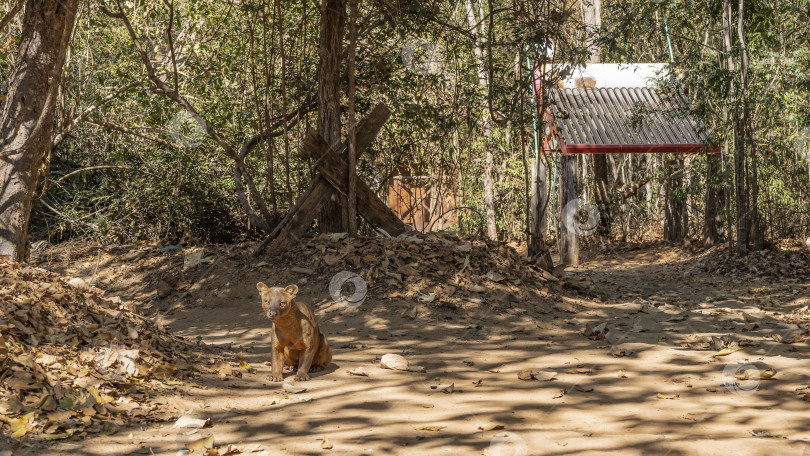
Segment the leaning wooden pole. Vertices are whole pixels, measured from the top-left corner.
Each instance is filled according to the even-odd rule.
[[[297,241],[311,224],[313,218],[323,206],[326,200],[331,198],[335,193],[335,189],[319,173],[310,184],[309,188],[300,196],[295,204],[267,238],[254,251],[254,255],[259,255],[269,246],[275,251],[283,250]],[[350,135],[354,135],[356,144],[355,145],[357,157],[375,140],[376,136],[392,113],[384,104],[380,103],[374,107],[369,115],[352,128]],[[343,159],[348,155],[348,141],[344,141],[336,151]]]

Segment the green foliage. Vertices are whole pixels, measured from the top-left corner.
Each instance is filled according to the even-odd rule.
[[[483,163],[486,150],[494,154],[497,224],[506,239],[525,235],[526,205],[524,154],[530,162],[534,156],[526,54],[554,39],[557,62],[580,64],[589,58],[579,2],[471,1],[485,33],[480,39],[488,81],[480,81],[466,2],[371,1],[362,3],[357,61],[357,118],[362,118],[378,102],[385,102],[394,113],[377,141],[358,163],[359,175],[383,194],[389,178],[404,170],[434,177],[433,186],[460,196],[458,229],[477,232],[484,227]],[[213,140],[176,141],[171,120],[181,108],[153,91],[122,20],[108,17],[94,6],[84,10],[77,27],[58,105],[57,132],[85,110],[99,104],[52,152],[46,190],[32,217],[35,236],[62,239],[79,235],[129,242],[142,239],[157,241],[229,241],[255,234],[240,206],[233,178],[233,163]],[[310,1],[201,2],[178,0],[171,21],[166,3],[138,0],[126,3],[126,13],[158,74],[194,105],[204,119],[236,149],[287,112],[312,103],[318,69],[319,13]],[[808,48],[808,0],[777,2],[746,1],[745,29],[750,55],[751,135],[765,211],[778,236],[794,236],[807,227],[809,185],[807,161],[796,150],[795,141],[801,128],[810,126],[810,52]],[[691,100],[719,146],[731,135],[723,110],[733,102],[732,84],[740,76],[726,69],[724,48],[718,30],[722,2],[625,0],[604,0],[600,44],[603,62],[669,61],[663,18],[668,21],[675,58],[673,68],[686,69],[678,84],[689,87]],[[316,110],[310,106],[268,141],[260,143],[245,160],[274,217],[283,215],[312,179],[311,163],[300,159],[297,152],[307,128],[316,127]],[[620,235],[642,234],[661,216],[660,186],[667,176],[659,156],[616,157],[611,167],[611,197],[618,197],[636,182],[650,175],[653,179],[617,205]],[[705,158],[689,159],[680,196],[689,202],[691,220],[699,222],[706,194]],[[579,184],[584,198],[593,198],[593,180],[588,173]],[[727,183],[731,176],[727,159],[721,175],[710,177]],[[137,85],[102,104],[102,100],[134,81]],[[8,74],[9,55],[0,55],[0,73]],[[83,171],[57,183],[60,176],[92,166],[109,167]],[[484,139],[484,117],[491,117],[491,138]],[[194,136],[194,126],[186,126],[185,140]],[[404,66],[403,48],[413,51]]]

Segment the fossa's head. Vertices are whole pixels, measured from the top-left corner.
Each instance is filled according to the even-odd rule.
[[[272,321],[285,314],[293,307],[292,303],[298,291],[297,285],[290,285],[284,288],[278,287],[267,287],[264,283],[260,282],[256,284],[261,296],[263,313]]]

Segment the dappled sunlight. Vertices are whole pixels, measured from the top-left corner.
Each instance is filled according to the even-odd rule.
[[[256,372],[241,371],[241,377],[218,378],[206,373],[180,388],[183,397],[171,401],[179,410],[212,419],[214,426],[193,435],[215,435],[217,445],[231,443],[247,449],[260,444],[265,454],[321,454],[321,439],[328,438],[337,452],[389,454],[479,454],[495,445],[525,446],[530,454],[575,455],[607,451],[624,454],[691,454],[697,448],[709,454],[742,444],[746,452],[765,452],[774,446],[799,453],[810,438],[810,420],[798,389],[810,383],[807,344],[777,343],[772,334],[789,329],[778,318],[783,309],[759,308],[750,292],[758,284],[750,280],[736,282],[700,271],[676,249],[652,247],[628,252],[611,250],[566,273],[562,295],[463,303],[455,309],[372,293],[358,309],[333,303],[325,286],[316,280],[301,284],[298,298],[311,304],[335,354],[326,370],[313,373],[304,393],[286,394],[279,383],[268,382],[271,323],[262,316],[255,283],[273,276],[276,285],[297,281],[295,274],[276,267],[258,271],[224,259],[217,265],[188,273],[195,284],[205,280],[200,301],[183,294],[150,303],[174,331],[230,357],[246,359]],[[105,455],[137,451],[174,452],[190,439],[165,423],[98,438],[79,448],[66,443],[53,447],[54,454]],[[744,361],[766,363],[777,372],[772,379],[755,382],[730,377],[723,369]],[[424,366],[425,373],[396,371],[376,367],[385,353],[402,353],[411,365]],[[346,372],[361,367],[369,371],[369,377],[354,377]],[[519,380],[519,373],[531,370],[539,380]],[[785,291],[776,283],[770,287],[776,297]],[[742,317],[741,311],[757,318],[756,325]],[[285,382],[292,382],[293,372],[285,372]],[[783,303],[793,309],[796,296]],[[768,435],[787,438],[763,439]]]

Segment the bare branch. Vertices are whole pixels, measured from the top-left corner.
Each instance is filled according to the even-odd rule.
[[[82,222],[67,215],[61,212],[53,207],[43,200],[42,199],[38,201],[40,203],[56,215],[76,225],[82,225],[89,226],[93,230],[98,230],[98,225],[88,222]]]
[[[67,121],[65,125],[60,126],[60,129],[58,133],[53,136],[51,143],[51,150],[52,150],[59,146],[73,129],[81,122],[87,120],[88,117],[106,103],[110,101],[118,98],[130,89],[138,85],[138,80],[117,89],[100,100],[87,108],[80,114]]]
[[[102,5],[99,5],[101,11],[106,15],[112,18],[121,19],[125,17],[123,12],[118,13],[114,13]]]
[[[4,29],[22,8],[24,3],[23,0],[17,0],[17,2],[0,20],[0,31]]]
[[[146,135],[133,129],[126,127],[109,123],[107,122],[90,119],[86,119],[85,121],[90,124],[106,128],[124,133],[144,139],[165,147],[173,147],[173,144],[159,138],[152,136]]]

